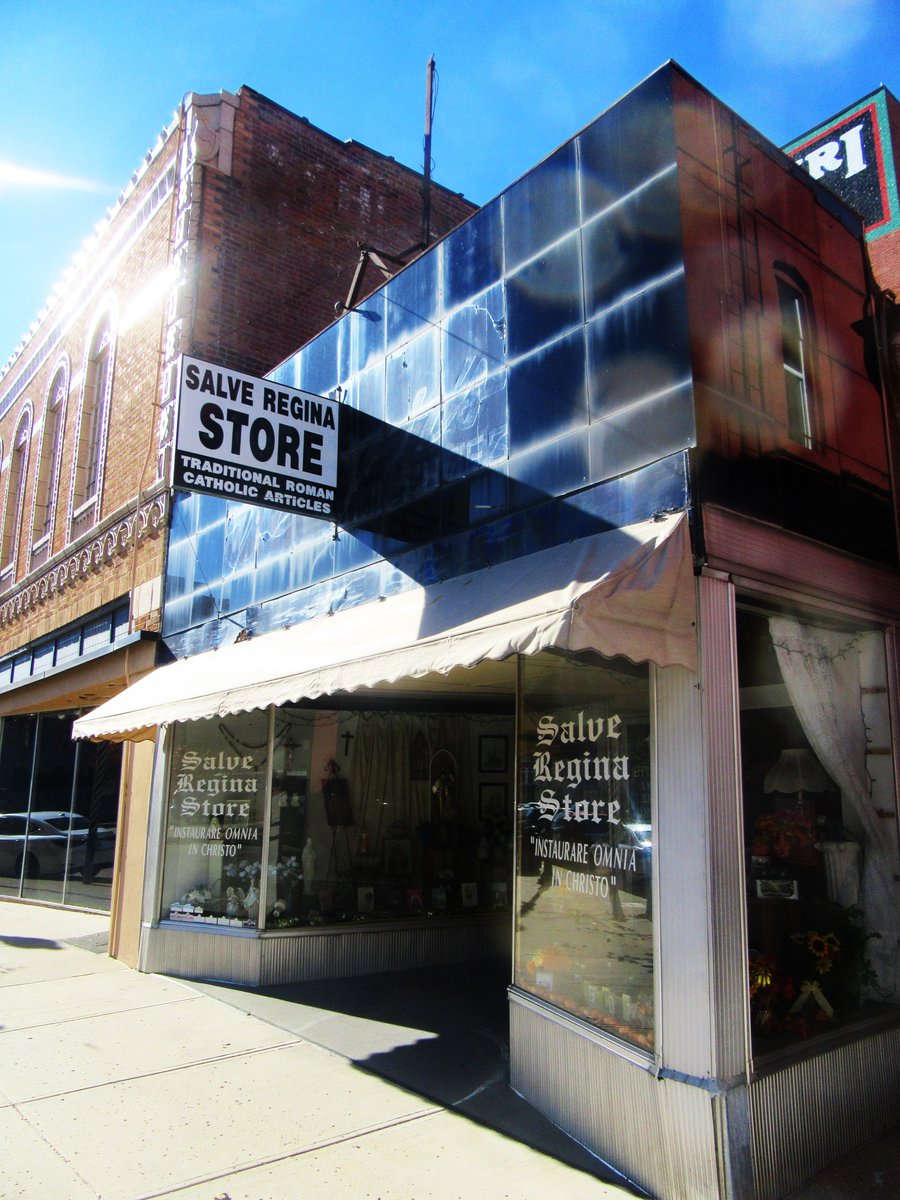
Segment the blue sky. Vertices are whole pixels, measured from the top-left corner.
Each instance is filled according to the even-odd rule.
[[[338,137],[358,141],[421,169],[426,63],[434,54],[439,80],[432,152],[435,179],[479,203],[486,202],[670,57],[768,137],[782,145],[883,84],[900,95],[900,5],[897,0],[489,0],[216,0],[0,0],[0,69],[4,98],[0,148],[0,364],[4,363],[42,307],[75,252],[118,195],[187,91],[216,92],[247,84]]]

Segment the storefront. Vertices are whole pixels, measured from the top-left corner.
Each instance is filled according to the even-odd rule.
[[[328,397],[340,411],[338,510],[328,519],[272,512],[213,496],[175,497],[163,635],[177,659],[77,721],[77,738],[156,739],[140,947],[141,968],[256,985],[509,955],[511,1084],[568,1132],[657,1197],[775,1200],[849,1146],[897,1120],[900,980],[897,969],[896,640],[900,595],[883,401],[855,325],[867,286],[858,224],[677,68],[668,66],[272,374],[278,386]],[[819,314],[815,342],[802,342],[801,301]],[[795,361],[798,340],[813,368],[809,389]],[[738,145],[754,173],[735,188]],[[783,304],[785,280],[813,280]],[[791,199],[772,216],[772,195]]]
[[[620,917],[630,903],[648,913],[648,938],[652,872],[649,653],[661,665],[694,661],[694,581],[686,519],[677,514],[555,548],[505,565],[212,651],[160,669],[77,723],[79,737],[145,738],[157,733],[156,826],[150,852],[153,885],[146,893],[142,967],[201,977],[223,977],[252,984],[367,971],[433,961],[508,955],[516,896],[549,886],[557,873],[588,910],[608,901]],[[535,931],[518,950],[529,987],[547,989],[550,969],[541,967],[545,926],[538,894],[528,895]],[[551,844],[569,845],[582,825],[591,830],[592,856],[555,860]],[[652,1013],[652,971],[640,970],[630,984],[646,1013]],[[603,970],[598,964],[590,992],[598,1016]],[[513,844],[518,827],[519,867],[514,881]]]

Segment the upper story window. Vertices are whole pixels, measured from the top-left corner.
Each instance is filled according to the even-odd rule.
[[[88,351],[77,435],[72,494],[72,535],[76,536],[92,525],[99,515],[99,501],[102,484],[113,366],[114,338],[112,319],[107,315],[96,330]]]
[[[24,498],[27,456],[30,430],[30,409],[22,415],[13,438],[8,463],[3,513],[2,535],[0,539],[0,583],[7,584],[14,578],[16,555],[19,539]]]
[[[58,490],[59,464],[64,419],[65,403],[68,391],[68,371],[66,365],[61,365],[55,373],[47,396],[36,473],[32,520],[32,566],[38,566],[52,554],[52,535]]]
[[[810,295],[802,276],[785,265],[776,264],[776,279],[780,306],[782,357],[786,392],[788,436],[808,449],[813,447],[815,433],[812,410],[811,351],[812,319]]]

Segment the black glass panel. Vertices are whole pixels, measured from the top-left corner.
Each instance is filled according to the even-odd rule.
[[[662,286],[648,287],[636,296],[609,310],[588,325],[588,348],[592,422],[637,401],[665,392],[691,376],[689,336],[684,281],[680,274]]]
[[[506,268],[508,272],[579,225],[579,214],[574,142],[568,142],[513,186],[502,196]]]
[[[384,313],[385,299],[382,291],[377,291],[360,303],[352,312],[345,316],[342,323],[349,328],[350,357],[349,368],[352,373],[359,372],[383,357],[385,345],[385,324]]]
[[[443,374],[442,383],[444,396],[451,395],[501,368],[505,360],[506,326],[503,289],[500,284],[481,295],[473,302],[458,309],[445,320],[443,340]]]
[[[502,266],[501,202],[497,200],[485,207],[444,241],[442,250],[444,263],[443,281],[445,308],[450,309],[481,293],[500,279]]]
[[[544,252],[507,280],[508,350],[510,358],[515,358],[549,341],[582,321],[582,278],[580,256],[580,239],[573,235]]]
[[[387,328],[387,343],[389,348],[417,333],[435,319],[438,302],[438,255],[431,253],[422,256],[403,270],[384,287]]]
[[[675,160],[675,146],[671,72],[662,70],[650,77],[585,130],[578,139],[582,186],[582,211],[585,220],[635,189]]]
[[[673,170],[645,189],[635,193],[584,228],[584,243],[587,317],[606,308],[677,269],[683,262],[676,174]]]
[[[510,453],[514,454],[541,441],[548,440],[573,427],[587,423],[584,334],[581,329],[511,367],[509,374],[509,401]],[[548,491],[553,488],[554,481],[547,480]]]
[[[443,404],[443,444],[452,454],[445,457],[444,480],[451,480],[476,471],[480,465],[504,461],[508,452],[508,434],[506,380],[505,373],[482,380]]]
[[[319,395],[327,395],[348,372],[339,373],[339,345],[341,338],[340,323],[335,323],[321,334],[305,348],[302,360],[301,377],[303,390]]]

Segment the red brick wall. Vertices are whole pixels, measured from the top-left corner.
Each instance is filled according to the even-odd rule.
[[[232,176],[208,168],[204,171],[200,269],[193,353],[256,374],[264,374],[336,319],[335,303],[346,298],[358,262],[360,241],[395,256],[420,242],[422,233],[422,180],[416,173],[361,145],[339,141],[249,89],[241,87],[235,125]],[[431,198],[431,240],[450,230],[474,211],[473,204],[433,184]],[[364,292],[383,282],[383,276],[369,266]]]
[[[813,189],[787,170],[780,155],[712,97],[683,78],[676,117],[682,187],[682,211],[700,446],[726,458],[764,455],[780,448],[822,470],[848,474],[885,489],[888,466],[881,393],[868,376],[865,345],[860,324],[867,312],[867,280],[863,243],[817,200]],[[781,321],[775,269],[777,263],[788,264],[808,283],[815,322],[811,365],[819,445],[808,450],[787,437],[787,405],[781,347]]]

